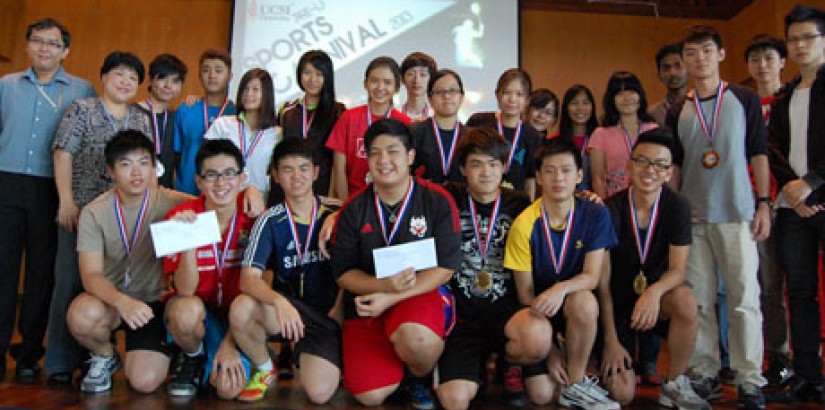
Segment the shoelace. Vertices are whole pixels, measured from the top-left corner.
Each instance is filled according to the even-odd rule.
[[[90,363],[88,374],[95,378],[101,376],[105,368],[108,361],[108,358],[104,356],[94,355],[86,362]]]
[[[674,381],[676,386],[675,386],[678,393],[685,398],[692,399],[702,399],[694,390],[691,385],[689,380],[685,376],[680,376]]]

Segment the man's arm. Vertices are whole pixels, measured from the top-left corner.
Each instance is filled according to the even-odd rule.
[[[583,290],[594,290],[597,286],[599,282],[601,270],[605,253],[605,249],[595,249],[585,253],[584,265],[581,273],[570,278],[556,283],[552,286],[544,291],[536,297],[531,305],[534,310],[543,314],[548,317],[555,316],[563,304],[565,297],[569,294]]]
[[[102,251],[78,251],[78,257],[81,279],[85,291],[99,299],[109,306],[113,306],[118,312],[121,318],[133,329],[140,328],[149,322],[153,317],[152,309],[144,302],[134,299],[122,292],[104,276],[104,256]]]
[[[77,225],[80,211],[74,200],[72,186],[72,177],[73,173],[72,162],[72,156],[69,152],[58,149],[53,151],[55,182],[59,199],[59,206],[57,218],[59,225],[69,231],[74,231]]]
[[[331,187],[333,190],[331,194],[342,200],[346,200],[348,197],[348,190],[346,168],[347,159],[345,154],[337,151],[333,152],[333,161],[332,174],[331,178],[332,182]]]
[[[758,197],[768,197],[770,192],[770,178],[768,160],[767,155],[761,154],[751,157],[750,162],[755,179]],[[758,202],[752,228],[755,240],[760,241],[765,239],[769,236],[771,227],[771,210],[768,203],[760,201]]]
[[[178,265],[173,275],[173,283],[177,294],[184,296],[193,296],[197,289],[199,282],[199,275],[196,257],[197,249],[180,252]]]

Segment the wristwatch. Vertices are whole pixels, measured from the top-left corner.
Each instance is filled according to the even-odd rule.
[[[773,208],[774,204],[770,197],[769,196],[766,196],[762,197],[758,197],[757,200],[757,206],[761,203],[763,202],[767,204],[769,208]]]

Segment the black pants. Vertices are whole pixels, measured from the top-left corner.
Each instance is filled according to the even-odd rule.
[[[18,363],[32,364],[44,356],[43,340],[47,324],[49,307],[54,281],[54,260],[56,249],[56,218],[58,202],[54,179],[0,172],[0,354],[4,355],[8,351],[14,325],[21,261],[24,251],[26,255],[24,292],[19,313],[18,330],[22,337],[22,343],[11,346],[11,354]]]
[[[821,212],[809,218],[801,218],[794,210],[782,208],[777,213],[776,225],[778,242],[776,250],[778,259],[788,278],[786,283],[789,303],[791,340],[793,345],[793,365],[796,374],[816,385],[822,384],[822,362],[820,354],[821,332],[818,292],[818,255],[821,240],[825,238],[825,213]]]

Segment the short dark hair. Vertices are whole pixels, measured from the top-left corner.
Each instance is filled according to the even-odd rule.
[[[226,50],[222,50],[211,48],[204,51],[201,55],[199,59],[199,66],[203,64],[205,60],[215,59],[223,61],[231,70],[232,59],[230,54]]]
[[[820,33],[821,34],[825,33],[825,11],[820,9],[805,5],[797,4],[784,19],[785,29],[785,34],[787,35],[790,25],[797,23],[808,22],[815,23]]]
[[[661,71],[661,64],[663,59],[669,55],[674,54],[681,56],[681,49],[679,45],[674,43],[670,43],[664,45],[660,47],[655,56],[657,71]]]
[[[775,50],[782,59],[787,58],[787,48],[783,40],[767,34],[756,34],[746,46],[744,54],[745,61],[747,62],[752,52],[771,50]]]
[[[683,37],[682,38],[679,43],[679,50],[682,54],[686,43],[703,43],[708,40],[713,41],[717,47],[722,50],[723,46],[721,36],[717,29],[712,26],[696,24],[688,26]]]
[[[231,140],[225,139],[215,139],[213,140],[205,140],[197,152],[195,160],[196,174],[200,175],[203,170],[203,165],[206,160],[221,155],[231,156],[240,170],[244,170],[244,160],[242,154],[236,145]]]
[[[139,58],[134,54],[130,52],[118,51],[113,51],[106,56],[100,70],[100,75],[102,76],[114,69],[120,66],[127,67],[134,70],[138,77],[138,83],[142,83],[145,77],[145,69],[143,64]]]
[[[163,79],[173,75],[178,75],[182,83],[185,80],[186,75],[188,72],[188,68],[182,60],[173,54],[165,53],[156,56],[149,64],[149,79]]]
[[[513,81],[517,80],[521,82],[527,94],[529,94],[532,90],[532,82],[529,74],[524,70],[516,68],[511,68],[502,73],[497,82],[495,93],[497,94],[509,85]]]
[[[430,76],[427,87],[427,92],[429,96],[432,96],[432,93],[435,83],[442,78],[449,76],[455,78],[459,86],[460,91],[463,96],[464,92],[464,88],[463,83],[458,73],[452,70],[448,69],[443,69],[437,71]]]
[[[633,91],[639,95],[639,107],[636,114],[639,119],[644,122],[652,122],[653,118],[647,113],[647,104],[646,95],[641,82],[634,74],[627,71],[617,71],[609,78],[603,99],[604,115],[602,122],[602,126],[613,126],[618,124],[620,120],[620,115],[616,105],[615,98],[618,93],[622,91]]]
[[[633,147],[634,151],[639,145],[644,143],[660,145],[668,149],[672,157],[674,138],[673,131],[667,127],[659,127],[641,133],[638,138]]]
[[[493,127],[471,127],[464,136],[462,136],[458,144],[457,148],[459,164],[465,166],[468,157],[472,154],[477,154],[488,155],[505,164],[509,154],[509,148],[508,143]]]
[[[542,109],[551,103],[555,104],[556,109],[559,110],[559,100],[557,96],[550,90],[546,88],[539,88],[539,89],[532,91],[530,95],[528,104],[528,108]],[[558,117],[558,111],[556,117]]]
[[[544,140],[534,154],[535,168],[538,172],[546,158],[557,155],[568,154],[572,156],[574,160],[577,169],[581,170],[583,167],[583,160],[580,152],[574,143],[565,139],[559,138],[552,138],[554,139]]]
[[[400,68],[402,76],[410,69],[417,67],[423,67],[427,68],[430,76],[432,77],[437,70],[437,64],[433,57],[425,53],[416,51],[406,56],[402,62]]]
[[[153,142],[144,134],[140,131],[132,129],[119,130],[105,146],[104,151],[104,156],[105,162],[108,167],[113,168],[119,159],[131,152],[138,151],[145,151],[150,154],[153,166],[156,159]]]
[[[277,170],[280,160],[281,160],[287,157],[299,157],[307,159],[314,165],[317,165],[317,161],[315,145],[311,142],[302,138],[288,138],[277,144],[272,153],[270,164],[271,170]]]
[[[52,28],[57,28],[60,32],[64,48],[69,48],[71,41],[71,36],[67,28],[57,21],[51,18],[43,18],[29,25],[26,32],[26,39],[30,40],[33,31],[37,31],[46,30]]]
[[[239,83],[236,100],[236,111],[240,114],[246,110],[243,103],[243,93],[250,82],[254,79],[258,79],[260,82],[262,95],[259,107],[259,123],[258,125],[260,129],[267,129],[275,126],[277,122],[275,107],[275,95],[272,77],[268,71],[260,68],[253,68],[246,72],[242,77]]]
[[[365,81],[369,76],[370,72],[375,69],[383,67],[389,69],[393,75],[395,80],[395,84],[396,92],[399,88],[401,83],[401,72],[399,67],[396,61],[392,58],[388,56],[380,56],[370,61],[365,71],[364,77]]]
[[[366,131],[364,135],[364,142],[367,150],[369,150],[377,137],[384,135],[388,135],[399,139],[403,144],[406,150],[409,151],[412,149],[412,132],[410,128],[402,122],[396,119],[390,118],[384,118],[372,123]]]

